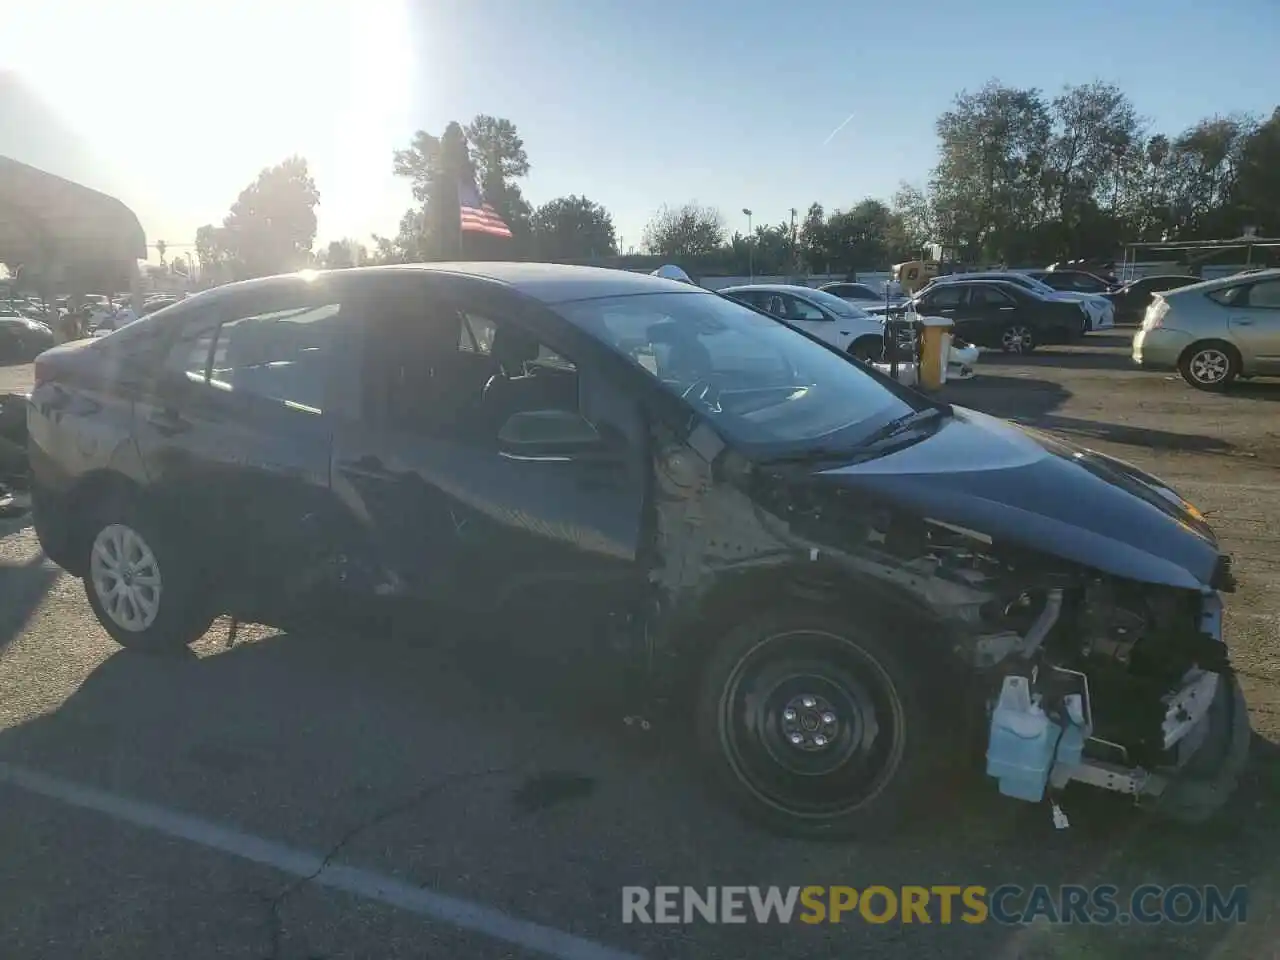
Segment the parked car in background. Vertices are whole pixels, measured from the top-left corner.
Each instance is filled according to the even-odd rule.
[[[879,293],[867,284],[855,282],[832,282],[816,288],[859,306],[866,307],[875,305],[894,304],[904,302],[907,298],[901,295],[887,297],[882,289]]]
[[[1225,389],[1238,377],[1280,374],[1280,269],[1269,269],[1222,278],[1155,293],[1132,343],[1133,362],[1149,369],[1177,369],[1189,384],[1199,389],[1213,391]]]
[[[1044,344],[1071,342],[1079,337],[1082,325],[1082,306],[1075,302],[1047,298],[1013,281],[1001,279],[969,279],[970,274],[933,282],[911,301],[917,313],[945,317],[953,321],[956,334],[972,343],[1013,353],[1027,353]],[[903,306],[889,311],[902,311]]]
[[[1085,271],[1072,269],[1028,270],[1028,275],[1045,283],[1057,291],[1093,294],[1104,294],[1113,290],[1115,286],[1103,278]]]
[[[720,294],[764,311],[863,361],[880,361],[884,359],[884,322],[882,317],[873,315],[843,299],[825,291],[798,285],[776,284],[751,284],[720,289]],[[900,341],[904,357],[915,356],[915,336],[905,331]]]
[[[911,801],[965,761],[1005,758],[1009,733],[1031,726],[1051,752],[1005,792],[1034,802],[1071,780],[1126,793],[1175,818],[1203,820],[1229,800],[1248,752],[1248,712],[1224,644],[1221,591],[1233,589],[1228,558],[1202,515],[1157,479],[1117,460],[915,392],[732,298],[646,274],[549,264],[476,263],[351,269],[230,284],[146,317],[107,338],[56,347],[39,358],[27,414],[34,526],[46,557],[82,579],[93,611],[111,638],[132,649],[175,652],[200,639],[219,612],[281,626],[336,610],[451,609],[472,622],[500,616],[498,635],[528,656],[564,663],[569,635],[592,640],[571,657],[619,658],[670,710],[676,741],[745,813],[777,830],[810,837],[883,836]],[[1001,693],[1014,681],[1040,705],[1019,714]],[[1077,751],[1049,766],[1065,724]],[[985,803],[1012,805],[992,784]]]
[[[1027,274],[1015,271],[976,271],[936,278],[933,283],[955,282],[977,279],[1004,280],[1014,283],[1046,299],[1079,303],[1083,316],[1081,334],[1096,330],[1108,329],[1114,326],[1115,307],[1102,295],[1057,290]]]
[[[1194,284],[1200,281],[1196,277],[1179,275],[1153,275],[1135,279],[1116,290],[1105,295],[1115,306],[1115,317],[1117,322],[1126,323],[1135,323],[1140,322],[1154,294]]]
[[[0,363],[19,363],[31,361],[40,353],[54,345],[54,336],[50,327],[41,321],[32,319],[13,311],[0,310]]]

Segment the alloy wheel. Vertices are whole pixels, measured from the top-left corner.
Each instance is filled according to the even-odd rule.
[[[159,614],[162,586],[159,564],[151,548],[137,531],[123,524],[111,524],[102,528],[93,542],[90,561],[90,579],[97,598],[102,608],[116,625],[127,631],[136,633],[148,630]]]
[[[1198,383],[1208,386],[1220,384],[1227,378],[1231,364],[1230,359],[1224,351],[1218,348],[1205,348],[1193,355],[1188,364],[1188,369],[1192,378]]]
[[[1002,334],[1001,341],[1002,348],[1005,352],[1016,353],[1028,352],[1032,349],[1034,342],[1031,332],[1027,327],[1019,325],[1007,327]]]

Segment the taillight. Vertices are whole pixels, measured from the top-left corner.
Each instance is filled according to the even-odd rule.
[[[1143,329],[1150,330],[1160,326],[1169,309],[1168,302],[1163,297],[1155,296],[1144,314]]]

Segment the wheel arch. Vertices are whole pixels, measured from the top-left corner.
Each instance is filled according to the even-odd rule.
[[[898,628],[903,645],[926,657],[924,663],[951,659],[954,641],[949,629],[924,611],[917,598],[886,585],[851,577],[842,569],[798,563],[779,566],[760,567],[721,576],[687,605],[686,611],[676,611],[658,633],[655,647],[654,680],[661,694],[680,704],[692,703],[691,693],[718,643],[735,627],[764,610],[791,609],[799,613],[807,609],[829,616],[848,617],[852,623]]]
[[[67,490],[61,501],[67,511],[65,557],[55,558],[57,562],[77,578],[85,575],[84,560],[88,552],[88,538],[93,534],[88,525],[103,504],[136,498],[142,490],[137,481],[118,471],[108,468],[100,468],[84,474]]]

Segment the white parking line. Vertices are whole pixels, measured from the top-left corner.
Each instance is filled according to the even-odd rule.
[[[323,887],[342,891],[563,960],[640,960],[636,956],[586,940],[560,930],[523,920],[488,906],[426,890],[369,870],[336,864],[324,865],[324,856],[288,846],[198,818],[0,761],[0,781],[78,808],[96,811],[119,821],[263,865]]]

